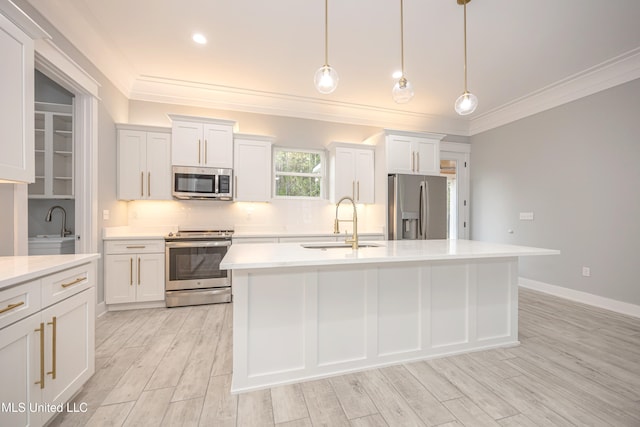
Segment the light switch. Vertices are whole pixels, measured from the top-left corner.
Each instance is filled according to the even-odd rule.
[[[105,209],[104,211],[103,209],[103,220],[109,220],[110,218],[110,211]]]

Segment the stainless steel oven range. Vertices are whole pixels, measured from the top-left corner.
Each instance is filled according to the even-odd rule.
[[[230,272],[220,269],[220,263],[231,244],[233,230],[181,230],[176,233],[171,233],[165,237],[166,269],[166,306],[171,307],[231,302],[232,297]]]

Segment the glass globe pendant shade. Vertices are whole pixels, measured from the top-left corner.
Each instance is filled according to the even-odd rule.
[[[337,87],[339,78],[336,70],[328,65],[324,65],[317,70],[314,76],[314,83],[316,88],[320,93],[325,94],[329,94],[333,92]]]
[[[467,91],[466,91],[460,96],[459,96],[455,102],[455,111],[460,115],[466,115],[470,114],[474,112],[478,105],[478,98],[473,94]]]
[[[392,96],[395,102],[399,104],[403,104],[410,101],[414,95],[413,85],[403,76],[398,81],[394,86],[392,90]]]

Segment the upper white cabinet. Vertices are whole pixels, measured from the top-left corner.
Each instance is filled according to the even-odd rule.
[[[440,139],[421,136],[415,136],[406,134],[398,135],[391,134],[386,136],[386,145],[387,165],[388,173],[398,173],[428,175],[440,175],[440,158],[439,151]]]
[[[385,129],[382,133],[373,136],[367,139],[364,143],[375,145],[379,156],[378,165],[386,166],[387,174],[440,175],[440,141],[447,135],[433,133],[411,132]]]
[[[271,158],[273,138],[271,137],[241,134],[236,134],[234,140],[234,201],[267,202],[271,200]]]
[[[171,156],[173,165],[180,166],[212,167],[217,168],[233,168],[233,133],[235,125],[234,121],[175,115],[171,114],[172,126],[172,147]]]
[[[117,197],[121,200],[171,200],[171,136],[169,128],[165,128],[118,124],[118,170]]]
[[[35,181],[34,152],[34,39],[46,36],[45,32],[32,21],[11,2],[4,2],[0,7],[0,56],[2,60],[0,86],[0,180],[31,183]]]
[[[374,177],[375,175],[374,146],[334,142],[329,145],[330,157],[330,181],[331,179],[330,191],[331,201],[336,202],[343,197],[351,197],[356,203],[374,203]]]
[[[74,148],[73,125],[73,105],[43,103],[37,102],[35,113],[35,182],[28,186],[29,198],[70,199],[74,197]]]

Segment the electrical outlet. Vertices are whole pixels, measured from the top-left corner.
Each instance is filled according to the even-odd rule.
[[[586,277],[590,277],[590,268],[588,267],[584,267],[583,265],[582,270],[582,276]]]
[[[104,211],[103,209],[103,220],[109,220],[110,218],[110,211],[105,209]]]
[[[520,220],[524,220],[533,221],[534,219],[534,213],[532,212],[520,212],[519,214],[519,218]]]

